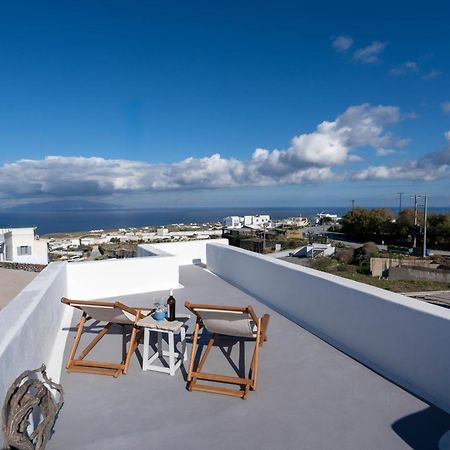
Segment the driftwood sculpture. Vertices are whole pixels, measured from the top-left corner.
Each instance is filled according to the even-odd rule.
[[[47,376],[44,363],[40,368],[24,372],[16,379],[7,392],[2,411],[2,424],[5,449],[32,450],[44,450],[51,436],[53,426],[57,415],[63,404],[63,391],[62,386],[52,381]],[[41,420],[36,423],[33,431],[29,435],[30,416],[34,411]],[[59,395],[59,402],[55,401],[50,389],[57,391]],[[36,377],[40,372],[43,382]]]

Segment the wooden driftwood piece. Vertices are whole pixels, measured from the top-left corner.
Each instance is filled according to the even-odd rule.
[[[51,436],[53,426],[57,415],[63,404],[63,387],[47,377],[44,363],[40,368],[24,372],[13,382],[6,395],[2,411],[2,427],[5,449],[32,450],[44,450]],[[35,408],[41,419],[30,435],[28,431],[30,423],[29,418]],[[59,394],[59,402],[55,401],[50,389],[56,390]],[[40,372],[43,382],[36,377]]]

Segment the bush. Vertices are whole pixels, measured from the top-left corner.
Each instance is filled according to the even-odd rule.
[[[354,249],[350,248],[337,248],[335,254],[336,259],[341,263],[347,264],[351,264],[353,262],[354,258]]]
[[[367,264],[370,262],[370,258],[378,254],[378,246],[373,242],[367,242],[362,246],[354,250],[354,256],[353,260],[355,264],[360,265]]]
[[[371,271],[370,270],[370,264],[368,263],[364,263],[360,265],[357,270],[358,273],[366,275],[370,275]]]
[[[310,267],[314,269],[323,271],[327,271],[335,267],[336,265],[336,260],[334,260],[328,257],[325,257],[321,256],[323,257],[318,257],[312,260],[311,263]]]

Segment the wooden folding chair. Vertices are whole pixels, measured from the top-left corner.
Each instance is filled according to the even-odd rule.
[[[71,300],[63,297],[60,302],[78,309],[83,312],[80,322],[78,323],[75,338],[66,366],[67,372],[81,372],[94,374],[109,375],[117,377],[122,373],[127,373],[131,357],[135,351],[140,340],[142,332],[138,332],[139,328],[136,324],[142,318],[149,314],[154,310],[148,309],[130,307],[119,302],[88,301],[76,300]],[[130,340],[127,352],[121,363],[113,363],[97,361],[89,361],[84,359],[104,336],[114,323],[124,326],[131,326],[132,328]],[[102,322],[107,322],[97,335],[76,358],[75,355],[86,321],[91,320]]]
[[[266,314],[259,319],[251,306],[244,307],[222,306],[203,304],[191,304],[186,301],[185,306],[197,316],[195,327],[192,339],[192,349],[188,374],[188,391],[196,390],[200,391],[234,396],[246,399],[250,389],[256,390],[259,354],[259,349],[267,338],[266,334],[270,315]],[[251,362],[248,378],[234,377],[201,372],[215,340],[218,335],[255,339],[255,347]],[[203,354],[200,359],[197,367],[194,371],[194,362],[196,357],[198,336],[199,332],[203,327],[212,335]],[[197,380],[203,380],[241,386],[239,390],[211,385],[198,384]]]

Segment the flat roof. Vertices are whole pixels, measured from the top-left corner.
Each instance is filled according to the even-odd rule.
[[[257,391],[249,393],[249,400],[186,390],[186,371],[183,367],[172,377],[167,374],[142,370],[141,345],[137,354],[133,356],[128,374],[115,379],[111,377],[67,372],[63,370],[61,381],[65,391],[65,402],[54,428],[55,432],[47,449],[97,449],[168,448],[179,446],[189,449],[345,449],[374,449],[437,448],[438,442],[448,428],[448,414],[414,396],[323,341],[226,281],[198,266],[180,266],[180,282],[184,287],[174,291],[178,313],[189,313],[184,307],[184,301],[231,305],[252,305],[259,316],[268,312],[271,316],[268,332],[268,340],[261,348]],[[254,343],[222,338],[212,349],[204,371],[243,376],[248,369]],[[121,360],[122,340],[120,327],[113,328],[91,353],[90,358],[114,362]],[[155,301],[165,301],[168,291],[117,297],[129,305],[152,306]],[[66,362],[74,337],[74,328],[80,316],[76,310],[67,340],[64,357]],[[190,319],[188,333],[188,356],[191,348],[189,343],[194,321]],[[87,340],[93,339],[94,333],[87,332]],[[207,335],[200,342],[205,345]]]
[[[29,284],[39,273],[29,271],[0,268],[0,310],[3,308],[21,292],[23,288]]]

